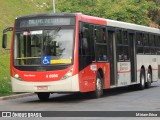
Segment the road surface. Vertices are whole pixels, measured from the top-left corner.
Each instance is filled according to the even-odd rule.
[[[44,102],[39,101],[38,97],[36,96],[37,95],[20,98],[5,100],[0,100],[0,111],[160,111],[160,82],[155,82],[154,84],[153,82],[151,88],[143,90],[137,90],[131,89],[127,87],[113,89],[104,91],[104,96],[98,99],[92,99],[87,95],[89,94],[56,94],[56,93],[51,95],[49,100]],[[141,118],[135,117],[137,118],[122,118],[122,117],[119,119],[125,120],[131,119],[141,120],[146,119],[150,120],[151,118],[140,117]],[[96,117],[88,117],[86,118],[82,118],[84,119],[97,119]],[[118,119],[117,117],[109,118],[106,119]],[[152,119],[156,120],[160,119],[160,116],[159,118],[155,117],[156,118],[152,118]],[[73,118],[64,118],[70,120],[75,119]],[[107,118],[100,117],[102,118],[97,118],[100,119],[105,119]],[[64,119],[59,117],[60,120]],[[51,119],[53,118],[48,118]]]

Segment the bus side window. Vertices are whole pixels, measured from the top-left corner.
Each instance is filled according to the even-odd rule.
[[[155,38],[156,40],[155,35],[151,34],[150,37],[150,42],[151,54],[156,54],[155,45]]]
[[[139,46],[143,46],[143,37],[141,33],[137,33],[137,39],[136,37],[137,41],[137,45]]]
[[[88,29],[89,28],[85,27],[84,23],[80,23],[82,24],[81,27],[79,35],[79,49],[80,55],[88,55],[89,49],[88,51],[89,47],[89,40],[88,36],[89,32],[88,34]]]
[[[160,36],[157,35],[156,40],[156,50],[158,55],[160,55],[160,41],[159,43],[160,39]]]
[[[160,36],[158,36],[157,40],[158,46],[157,50],[157,54],[160,55]]]
[[[118,56],[118,61],[122,61],[121,62],[125,61],[129,61],[130,60],[129,55],[129,48],[128,35],[128,31],[125,29],[118,29],[116,33],[117,45],[117,54],[118,52],[117,56],[118,54],[117,58]]]
[[[129,42],[128,37],[128,32],[129,31],[125,30],[123,32],[123,46],[124,56],[124,60],[127,61],[130,59],[129,56],[129,44],[128,40]]]
[[[95,31],[95,35],[96,45],[95,43],[96,47],[96,60],[99,61],[107,61],[107,51],[106,36],[106,29],[102,26],[96,26]]]
[[[122,30],[117,30],[116,35],[117,47],[118,61],[124,61],[124,52],[123,54],[124,50],[123,52],[123,47],[122,43],[123,45],[122,38]]]
[[[136,36],[136,42],[137,54],[143,54],[143,38],[142,33],[137,33]]]
[[[150,43],[149,38],[149,34],[148,33],[144,33],[143,35],[143,39],[144,51],[145,54],[150,54],[150,46],[152,46],[152,43]]]
[[[87,38],[82,38],[82,51],[83,55],[87,55],[88,45]]]
[[[107,42],[106,39],[106,30],[107,29],[103,28],[103,34],[102,32],[103,36],[103,42],[106,43]]]
[[[93,50],[91,50],[93,43],[91,42],[91,38],[93,38],[89,35],[91,34],[91,30],[92,26],[91,28],[90,24],[82,22],[80,22],[79,35],[79,70],[82,70],[83,69],[90,64],[91,64],[93,56],[92,55]]]

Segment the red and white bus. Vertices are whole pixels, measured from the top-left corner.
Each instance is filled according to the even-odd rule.
[[[70,14],[64,13],[56,14],[41,14],[25,16],[16,18],[14,27],[7,28],[3,32],[3,48],[6,48],[7,32],[9,31],[13,31],[10,56],[10,70],[13,92],[36,92],[40,100],[45,100],[49,98],[50,93],[71,92],[89,92],[96,98],[100,97],[103,93],[103,89],[107,89],[124,86],[135,85],[140,89],[149,88],[152,82],[157,81],[160,77],[160,30],[155,28],[147,27],[139,25],[100,18],[86,15],[79,13]]]

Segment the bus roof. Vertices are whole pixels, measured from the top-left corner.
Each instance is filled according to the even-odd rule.
[[[106,19],[107,23],[107,26],[109,26],[121,28],[134,30],[148,32],[159,34],[160,34],[160,29],[149,27],[135,24],[131,23],[123,22],[114,20]]]
[[[107,22],[105,22],[107,26],[115,27],[120,28],[128,29],[133,30],[146,32],[160,34],[160,29],[155,28],[151,27],[144,26],[131,23],[130,23],[119,21],[108,19],[102,18],[91,16],[86,15],[79,13],[79,14],[83,19],[88,18],[95,20],[95,19],[103,21],[103,25],[104,24],[104,20]]]
[[[45,13],[43,14],[34,14],[23,16],[18,17],[15,19],[23,19],[28,18],[41,17],[46,17],[59,16],[59,17],[68,16],[68,17],[71,16],[76,16],[76,14],[74,13]]]
[[[38,17],[59,16],[63,17],[64,16],[78,16],[83,20],[87,22],[100,23],[100,24],[109,26],[114,27],[122,28],[127,29],[140,31],[152,33],[160,34],[160,29],[149,27],[135,24],[131,23],[123,22],[114,20],[108,19],[97,17],[87,15],[80,13],[49,13],[45,14],[35,14],[19,17],[15,19],[23,19],[27,18]]]

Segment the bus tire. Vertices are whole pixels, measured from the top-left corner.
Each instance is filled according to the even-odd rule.
[[[97,73],[96,81],[95,85],[96,87],[95,91],[91,92],[92,99],[93,98],[100,98],[103,94],[103,82],[101,77],[99,73]]]
[[[140,90],[143,90],[145,87],[145,72],[142,68],[140,74],[140,84],[138,86]]]
[[[150,88],[151,86],[152,78],[152,74],[150,69],[149,68],[147,75],[147,81],[145,85],[146,88]]]
[[[40,101],[47,101],[49,99],[50,93],[44,92],[38,92],[37,95]]]

